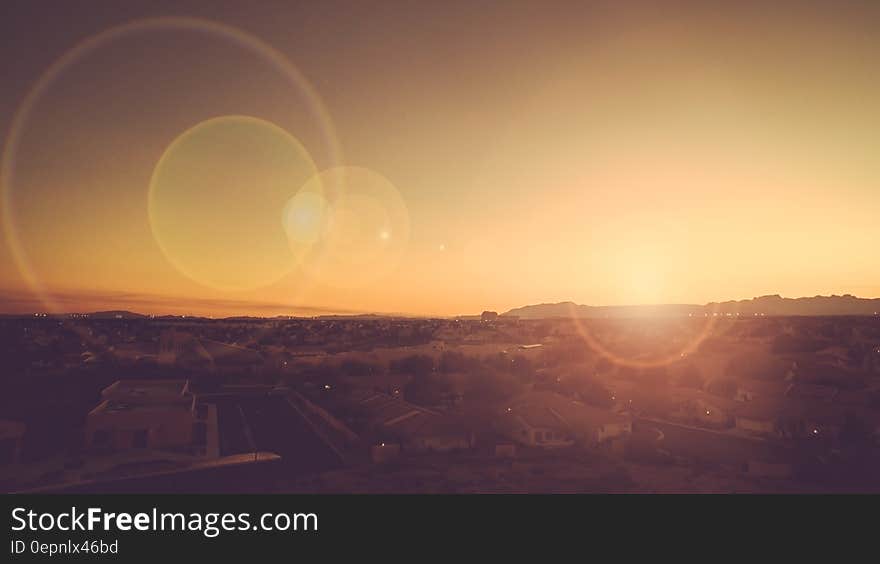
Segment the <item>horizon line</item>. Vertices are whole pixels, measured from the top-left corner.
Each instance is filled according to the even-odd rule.
[[[254,307],[251,311],[229,315],[216,315],[192,313],[143,313],[127,306],[101,308],[90,310],[71,310],[56,312],[40,309],[13,311],[5,310],[0,312],[1,317],[22,317],[43,316],[48,317],[87,316],[113,312],[125,313],[150,318],[174,317],[179,318],[214,319],[219,320],[241,318],[272,319],[280,318],[313,319],[324,317],[365,317],[445,319],[480,316],[484,312],[494,310],[484,308],[482,312],[449,314],[445,315],[424,313],[388,312],[312,306],[298,306],[274,303],[250,303],[234,300],[196,298],[198,299],[181,301],[195,301],[207,304],[214,303],[238,307]],[[577,303],[572,300],[533,303],[510,308],[502,312],[494,312],[500,315],[531,307],[570,305],[581,308],[638,308],[689,307],[702,308],[710,306],[753,301],[763,298],[777,298],[783,300],[804,300],[822,298],[849,298],[866,301],[880,300],[880,297],[863,297],[848,293],[837,294],[789,297],[777,293],[754,296],[750,298],[732,299],[702,303],[656,303],[604,304],[598,305]],[[253,310],[270,309],[312,310],[312,315],[305,313],[279,313],[272,315],[262,315]],[[158,303],[173,302],[174,298],[162,296],[154,296],[154,301]],[[148,302],[150,298],[145,295],[140,295],[132,301]],[[20,301],[36,302],[40,299],[32,296]],[[130,298],[133,294],[122,294]],[[73,299],[68,293],[66,299]],[[872,316],[866,313],[858,315]]]

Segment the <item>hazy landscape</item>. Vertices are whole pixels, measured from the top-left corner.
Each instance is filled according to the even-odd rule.
[[[331,316],[312,318],[218,319],[147,316],[121,311],[82,314],[9,316],[0,319],[5,366],[2,411],[6,463],[0,483],[9,491],[506,492],[880,492],[880,316],[844,314],[871,301],[848,297],[787,300],[773,297],[741,302],[741,311],[726,309],[701,315],[670,305],[627,317],[619,309],[594,308],[609,315],[539,317],[564,306],[531,306],[500,315],[494,312],[455,318],[395,318],[379,316]],[[776,309],[794,303],[811,313],[820,307],[827,315],[779,316]]]
[[[880,167],[880,2],[643,0],[405,2],[350,0],[251,3],[244,0],[15,0],[3,2],[0,111],[0,484],[2,492],[97,493],[880,493]]]

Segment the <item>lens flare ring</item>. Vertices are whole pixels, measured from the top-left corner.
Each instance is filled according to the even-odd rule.
[[[225,292],[251,290],[271,285],[290,273],[314,242],[305,237],[310,218],[301,212],[311,210],[303,205],[288,210],[283,203],[293,201],[321,204],[317,194],[299,192],[304,184],[318,172],[309,152],[293,135],[271,122],[250,116],[231,115],[208,119],[183,132],[167,147],[154,169],[149,185],[147,210],[154,239],[169,262],[180,272],[197,283]],[[288,234],[286,220],[290,217],[296,218],[299,237],[294,241]],[[307,196],[315,196],[319,200],[315,203]]]
[[[312,192],[324,194],[326,207],[322,212],[322,227],[319,239],[303,260],[302,267],[312,280],[329,287],[350,289],[365,286],[385,278],[397,267],[409,244],[410,222],[408,209],[399,191],[387,178],[368,168],[352,166],[342,166],[322,170],[302,188],[301,192]]]
[[[230,41],[261,57],[273,65],[305,99],[310,111],[316,118],[331,166],[342,163],[342,153],[331,117],[318,93],[307,79],[286,56],[258,37],[232,26],[209,20],[191,17],[155,17],[136,20],[103,30],[82,40],[53,62],[36,81],[16,109],[5,139],[0,164],[0,213],[5,237],[17,270],[31,290],[49,311],[59,311],[50,293],[33,268],[17,232],[11,196],[15,173],[15,165],[20,141],[34,108],[58,77],[68,68],[90,53],[115,40],[140,32],[179,30],[202,33]]]
[[[696,336],[688,341],[681,349],[669,354],[646,360],[629,358],[612,351],[595,336],[581,317],[577,315],[573,304],[569,304],[569,318],[576,331],[590,349],[601,357],[607,360],[616,366],[643,370],[668,366],[680,361],[685,357],[697,351],[702,343],[712,334],[717,323],[717,306],[713,311],[709,311],[704,318],[704,322]]]

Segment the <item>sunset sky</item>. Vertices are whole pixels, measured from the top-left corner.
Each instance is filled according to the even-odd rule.
[[[105,2],[75,3],[32,1],[8,3],[0,25],[3,38],[0,128],[6,137],[3,177],[3,244],[0,248],[0,311],[129,309],[146,313],[257,315],[371,312],[448,315],[566,300],[589,304],[700,303],[778,293],[790,297],[833,293],[880,297],[880,2],[455,2],[451,3],[345,2]]]

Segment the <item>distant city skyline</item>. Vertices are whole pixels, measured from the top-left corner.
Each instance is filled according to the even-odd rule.
[[[344,1],[245,7],[242,3],[108,2],[99,10],[40,0],[10,5],[2,22],[4,87],[0,93],[0,129],[4,136],[0,261],[0,311],[128,309],[150,314],[285,315],[287,311],[453,316],[561,300],[594,305],[704,303],[774,294],[880,296],[880,261],[874,260],[880,234],[877,155],[880,148],[880,4],[848,2],[708,3],[601,2],[422,5]]]

